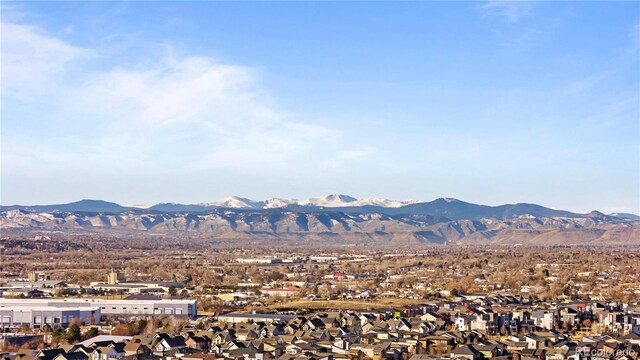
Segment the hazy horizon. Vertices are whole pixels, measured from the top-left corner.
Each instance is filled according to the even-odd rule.
[[[0,204],[53,204],[96,198],[124,205],[209,202],[235,195],[257,200],[272,198],[308,198],[334,194],[402,200],[425,200],[450,197],[477,204],[533,203],[561,210],[640,213],[640,3],[636,2],[348,2],[257,2],[150,2],[128,3],[98,2],[2,2]]]

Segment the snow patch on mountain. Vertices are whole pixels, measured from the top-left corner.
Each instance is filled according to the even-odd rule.
[[[237,196],[229,197],[219,201],[207,203],[200,203],[199,206],[214,207],[222,207],[244,209],[266,209],[283,208],[293,205],[305,206],[332,207],[345,207],[376,206],[394,208],[400,207],[411,204],[423,202],[418,200],[398,201],[379,198],[374,197],[362,199],[355,198],[348,195],[338,194],[332,194],[323,197],[311,198],[304,200],[276,198],[272,198],[262,201],[257,201]]]
[[[131,205],[125,205],[125,207],[128,207],[142,209],[147,209],[153,206],[154,205],[146,205],[138,204],[135,204]]]
[[[358,200],[357,199],[347,195],[336,194],[332,194],[324,197],[312,198],[305,200],[299,202],[298,205],[308,206],[309,205],[329,207],[354,206],[350,204]]]
[[[208,203],[202,203],[197,205],[206,206],[210,206],[231,208],[248,209],[258,209],[263,208],[265,202],[261,201],[256,201],[246,198],[236,196],[232,196],[219,201]]]
[[[271,198],[264,201],[263,209],[264,208],[268,209],[273,208],[282,208],[286,207],[290,205],[294,205],[298,204],[298,200],[294,199],[293,199]]]
[[[374,197],[361,199],[357,199],[347,195],[341,195],[333,194],[335,195],[330,195],[320,198],[312,198],[299,202],[298,205],[309,205],[327,207],[349,207],[372,206],[377,206],[391,208],[395,208],[415,203],[419,203],[423,201],[415,200],[401,201],[378,198]]]

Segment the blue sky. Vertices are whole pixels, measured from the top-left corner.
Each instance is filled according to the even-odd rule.
[[[445,196],[483,204],[528,202],[577,211],[640,212],[640,2],[150,2],[2,2],[1,120],[2,142],[1,204],[59,203],[86,198],[106,199],[124,204],[148,204],[168,201],[189,203],[211,201],[232,195],[261,199],[272,197],[304,198],[332,193],[345,193],[357,197],[428,200]]]

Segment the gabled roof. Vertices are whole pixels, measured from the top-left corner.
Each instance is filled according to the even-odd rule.
[[[119,353],[123,353],[126,345],[125,343],[116,343],[110,346],[112,348]]]
[[[177,336],[175,337],[171,337],[165,338],[161,341],[167,342],[166,343],[170,348],[185,347],[186,345],[184,338],[180,337],[181,336]]]
[[[453,354],[470,355],[478,354],[480,352],[472,345],[467,345],[469,346],[464,346],[458,347],[452,351]]]
[[[147,345],[137,342],[130,342],[126,344],[124,348],[125,351],[137,351],[139,348],[144,347],[148,347]]]
[[[112,351],[113,352],[118,352],[117,350],[112,347],[106,346],[100,346],[102,347],[97,347],[93,350],[95,351],[102,354],[106,354]]]
[[[98,335],[98,336],[88,339],[77,344],[85,346],[89,346],[95,344],[98,346],[105,346],[110,344],[108,343],[117,343],[127,341],[133,338],[130,336],[103,335]]]
[[[209,339],[205,337],[197,336],[191,336],[186,340],[191,340],[196,343],[208,343],[209,341]]]
[[[325,326],[325,324],[321,319],[317,318],[313,318],[308,320],[307,324],[311,325],[314,328],[324,328]]]
[[[57,348],[59,349],[50,349],[40,350],[36,355],[36,357],[42,360],[52,360],[57,356],[60,354],[64,354],[65,353],[64,349]]]
[[[68,353],[65,353],[57,355],[54,359],[64,359],[62,358],[69,360],[86,360],[89,358],[88,357],[85,353],[81,352],[72,352]]]

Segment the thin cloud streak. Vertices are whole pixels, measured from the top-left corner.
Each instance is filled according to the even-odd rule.
[[[509,23],[514,24],[523,18],[531,15],[533,7],[531,3],[520,1],[496,1],[487,1],[479,7],[484,11],[486,15],[496,15],[502,17]]]

